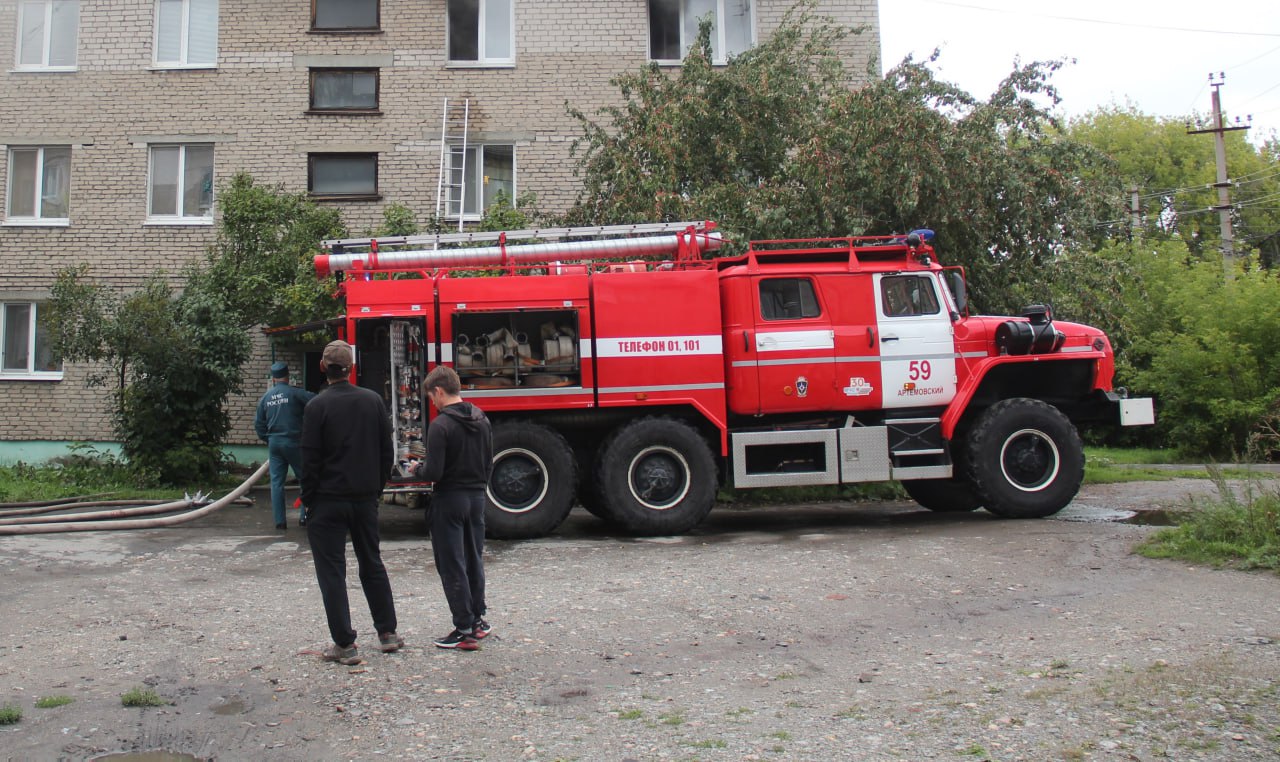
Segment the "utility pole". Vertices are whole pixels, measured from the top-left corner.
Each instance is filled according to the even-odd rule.
[[[1214,209],[1219,212],[1224,269],[1226,280],[1234,278],[1235,258],[1231,218],[1230,187],[1226,164],[1225,133],[1229,131],[1248,130],[1250,123],[1240,124],[1237,116],[1235,126],[1224,126],[1220,95],[1220,87],[1225,83],[1225,75],[1220,71],[1216,76],[1210,72],[1209,81],[1211,88],[1213,127],[1194,130],[1188,129],[1188,134],[1214,133],[1215,139],[1215,148],[1217,175],[1213,187],[1218,189],[1218,204]]]
[[[1131,200],[1130,205],[1131,224],[1130,229],[1130,239],[1140,236],[1142,232],[1143,224],[1142,212],[1140,203],[1139,188],[1133,185],[1130,189]]]

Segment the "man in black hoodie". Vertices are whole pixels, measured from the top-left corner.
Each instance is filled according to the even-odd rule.
[[[434,483],[431,519],[431,538],[435,562],[452,615],[454,630],[433,643],[440,648],[477,650],[479,640],[489,636],[492,627],[482,618],[486,612],[484,570],[482,561],[486,488],[492,469],[492,436],[490,422],[480,409],[460,398],[460,379],[451,367],[438,366],[429,373],[423,383],[424,392],[439,412],[428,428],[425,460],[415,467],[415,476]]]
[[[378,524],[378,500],[391,472],[394,456],[390,419],[381,397],[373,391],[352,385],[348,379],[354,362],[352,346],[343,341],[334,341],[325,346],[320,364],[329,384],[305,407],[300,447],[302,456],[301,491],[303,505],[308,506],[307,532],[333,644],[321,655],[325,660],[348,664],[360,663],[355,642],[357,633],[352,629],[346,583],[346,541],[349,532],[358,563],[360,580],[379,639],[380,651],[393,652],[402,646],[389,579],[381,558]]]

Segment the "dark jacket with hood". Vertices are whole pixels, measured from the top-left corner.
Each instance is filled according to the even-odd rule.
[[[488,482],[492,468],[492,436],[490,423],[482,410],[465,401],[446,406],[432,422],[428,429],[425,460],[414,470],[417,477],[434,483],[435,491],[447,491],[453,489],[484,489]]]

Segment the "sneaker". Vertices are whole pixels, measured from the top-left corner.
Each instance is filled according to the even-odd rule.
[[[388,632],[379,634],[379,647],[382,652],[386,653],[395,652],[404,646],[404,639],[394,632]]]
[[[274,527],[278,530],[286,530],[288,526],[284,523],[277,523]]]
[[[464,633],[459,630],[455,629],[448,635],[433,641],[436,646],[440,648],[473,651],[478,650],[479,646],[476,638],[470,633]]]
[[[333,644],[321,654],[323,660],[328,661],[335,662],[346,665],[353,665],[361,663],[357,648],[355,644],[345,647]]]
[[[473,626],[473,637],[478,641],[488,637],[492,631],[492,626],[482,618],[478,618]]]

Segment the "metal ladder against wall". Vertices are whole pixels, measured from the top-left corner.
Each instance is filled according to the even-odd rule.
[[[469,99],[455,100],[451,102],[447,96],[444,100],[436,210],[436,218],[441,221],[457,216],[459,233],[464,230],[464,208],[466,195],[466,155],[468,143],[469,119]]]

